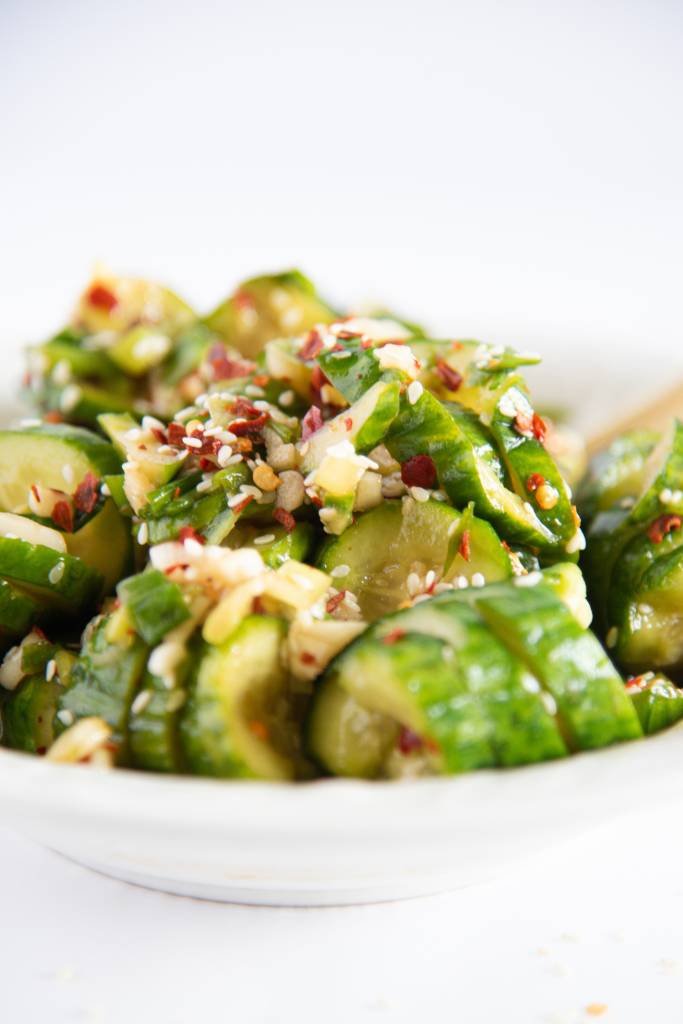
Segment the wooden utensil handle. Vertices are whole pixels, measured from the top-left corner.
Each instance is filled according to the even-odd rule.
[[[674,417],[683,417],[683,382],[679,382],[670,390],[661,394],[649,403],[632,412],[589,439],[587,446],[589,458],[606,447],[621,434],[634,429],[649,429],[663,431]]]

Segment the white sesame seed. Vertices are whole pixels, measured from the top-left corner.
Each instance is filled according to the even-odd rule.
[[[201,439],[188,436],[182,437],[182,443],[187,446],[196,449],[201,448],[203,443]]]
[[[456,518],[449,526],[447,531],[447,535],[449,538],[452,537],[457,530],[459,526],[460,520]]]
[[[677,489],[672,492],[671,501],[675,504],[679,504],[683,499],[683,491]]]
[[[165,427],[163,423],[155,417],[146,414],[142,419],[142,427],[146,430],[158,429],[164,431]]]
[[[458,589],[465,589],[469,587],[469,581],[466,576],[461,575],[456,578],[454,582]]]
[[[350,572],[350,566],[345,564],[341,564],[336,566],[330,571],[329,575],[333,578],[341,578],[347,576]]]
[[[80,400],[82,393],[80,388],[76,385],[71,384],[65,388],[61,395],[59,405],[62,412],[67,413],[73,410]]]
[[[54,585],[58,584],[61,580],[65,571],[65,562],[61,559],[51,568],[48,574],[49,582]]]
[[[175,689],[170,694],[166,703],[166,711],[169,713],[179,710],[185,702],[186,698],[186,692],[182,689]]]
[[[545,707],[549,714],[554,715],[558,712],[557,704],[553,696],[545,690],[541,694],[541,699]]]
[[[194,538],[192,537],[188,537],[183,541],[186,552],[192,556],[198,557],[204,553],[204,545]]]
[[[571,554],[585,549],[586,545],[585,537],[582,531],[579,528],[571,539],[566,543],[565,548],[566,552]]]
[[[481,587],[485,585],[486,581],[484,576],[481,572],[477,572],[472,575],[471,580],[472,586],[477,587]]]
[[[433,493],[429,490],[418,486],[411,486],[409,489],[412,497],[417,501],[422,503],[428,501]]]
[[[174,420],[178,422],[182,422],[196,415],[200,410],[195,405],[189,406],[182,409],[174,416]]]
[[[197,493],[204,493],[212,489],[213,483],[211,476],[205,477],[197,484],[196,489]]]
[[[407,393],[407,397],[410,405],[414,405],[421,397],[424,391],[423,385],[419,381],[415,380],[408,386]]]
[[[672,499],[672,490],[669,488],[665,488],[660,491],[658,497],[659,501],[663,504],[671,503]]]
[[[58,711],[56,716],[59,721],[64,725],[68,727],[72,725],[75,721],[75,715],[71,710],[67,709],[63,709]]]
[[[142,436],[142,430],[138,427],[133,427],[126,431],[123,435],[125,440],[131,441],[135,441],[139,440]]]
[[[265,392],[262,388],[257,385],[249,384],[244,388],[245,394],[250,397],[259,398],[264,398]]]
[[[57,672],[57,664],[55,659],[50,659],[47,663],[45,669],[45,678],[49,683],[53,679]]]
[[[408,575],[406,583],[409,596],[414,597],[421,591],[421,583],[419,575],[414,572],[412,572]]]
[[[270,543],[275,540],[275,534],[271,533],[254,538],[254,545],[264,545]]]
[[[224,445],[218,450],[217,457],[218,466],[224,467],[228,465],[233,454],[232,449],[228,446]]]
[[[615,647],[617,643],[618,639],[618,629],[615,625],[608,630],[605,641],[607,647],[611,649]]]
[[[176,450],[173,446],[166,444],[160,444],[156,452],[160,455],[164,455],[169,454],[174,455],[176,454]]]
[[[426,575],[425,580],[425,590],[429,590],[434,584],[436,580],[436,574],[433,570],[429,570]]]
[[[151,701],[153,694],[151,690],[145,689],[138,693],[132,703],[130,709],[132,715],[137,715],[144,711]]]
[[[524,575],[516,576],[513,581],[516,586],[527,587],[532,587],[540,583],[542,579],[542,574],[537,571],[533,571]]]
[[[74,472],[73,467],[69,464],[64,464],[62,467],[62,476],[66,483],[71,485],[74,481]]]
[[[55,384],[59,386],[65,386],[71,378],[72,374],[71,367],[66,360],[59,360],[55,365],[52,371],[51,377]]]
[[[149,539],[149,534],[148,525],[146,522],[142,522],[138,530],[137,537],[138,544],[142,545],[147,544]]]
[[[102,496],[107,497],[111,496],[111,491],[109,487],[106,483],[102,483],[100,487],[100,492]]]
[[[295,400],[295,392],[291,390],[287,390],[282,392],[278,399],[278,404],[283,407],[288,407],[292,405]]]

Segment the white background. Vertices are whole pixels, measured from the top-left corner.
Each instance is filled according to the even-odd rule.
[[[4,373],[13,372],[20,344],[57,327],[94,261],[164,279],[206,310],[247,273],[299,263],[338,303],[376,297],[449,333],[516,343],[547,355],[541,386],[546,396],[580,408],[586,430],[683,373],[681,316],[683,4],[661,0],[590,3],[315,2],[185,3],[4,0],[0,4],[0,336]],[[590,1022],[582,1010],[591,1002],[608,1004],[608,1022],[683,1021],[680,843],[670,817],[613,830],[540,861],[506,882],[411,904],[338,911],[269,911],[210,906],[137,891],[91,875],[0,833],[0,1004],[7,1023],[50,1022],[357,1021]]]

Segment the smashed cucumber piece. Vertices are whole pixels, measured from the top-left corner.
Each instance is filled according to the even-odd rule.
[[[131,706],[140,684],[147,663],[148,647],[134,634],[128,634],[123,642],[111,642],[108,636],[108,627],[112,620],[111,615],[94,622],[89,629],[89,635],[84,641],[80,655],[72,670],[70,684],[58,697],[58,728],[63,728],[82,718],[94,716],[102,718],[112,729],[112,742],[116,748],[116,763],[128,764],[128,725]]]
[[[158,450],[152,449],[142,450],[128,434],[139,428],[139,423],[129,414],[106,413],[98,417],[98,423],[109,438],[122,459],[131,459],[144,468],[145,475],[153,486],[157,487],[167,483],[176,475],[182,466],[184,459],[174,454],[160,454]]]
[[[643,733],[649,735],[662,731],[683,718],[683,691],[677,687],[665,676],[660,673],[649,672],[629,681],[626,688],[640,721]]]
[[[683,670],[683,548],[679,545],[656,558],[643,574],[624,607],[621,619],[611,627],[606,639],[617,661],[628,671],[636,673],[652,668],[663,669],[679,678]]]
[[[79,559],[41,544],[33,544],[25,540],[0,536],[0,577],[8,580],[36,599],[47,611],[82,615],[90,609],[102,592],[103,579],[100,573],[91,568]]]
[[[623,499],[627,500],[640,492],[646,462],[659,441],[659,434],[652,431],[632,431],[615,440],[606,450],[601,452],[591,460],[587,473],[580,485],[577,496],[577,504],[582,518],[588,525],[599,512],[607,511]]]
[[[31,485],[72,493],[89,472],[99,479],[106,475],[120,472],[121,462],[112,445],[99,436],[82,428],[60,424],[43,424],[38,426],[0,431],[0,510],[12,512],[26,512]]]
[[[190,616],[189,610],[180,587],[159,570],[150,569],[120,582],[117,588],[118,597],[125,608],[136,632],[150,647],[160,643],[166,634],[187,620]]]
[[[190,770],[198,774],[219,777],[278,779],[292,779],[295,774],[296,739],[297,729],[290,716],[287,675],[282,663],[281,651],[286,632],[285,622],[269,616],[249,615],[222,645],[203,647],[180,726],[182,741]]]
[[[0,578],[0,650],[4,651],[15,642],[27,634],[33,625],[45,620],[47,613],[47,604],[36,595],[28,593],[15,584]]]
[[[256,277],[243,282],[234,294],[217,307],[204,321],[209,328],[249,358],[254,358],[266,343],[274,339],[302,334],[319,323],[331,323],[335,318],[335,313],[317,294],[312,282],[296,269],[278,274]]]
[[[13,749],[35,754],[44,754],[54,741],[54,723],[60,693],[64,690],[56,677],[48,681],[43,671],[32,674],[23,680],[2,707],[2,739],[4,744]]]
[[[82,294],[73,316],[73,325],[87,333],[112,332],[122,332],[138,323],[165,325],[168,329],[179,326],[192,320],[195,314],[189,305],[170,289],[155,282],[143,279],[105,273],[96,275]]]
[[[196,655],[196,644],[189,643],[186,649],[184,658],[174,668],[171,688],[167,679],[153,673],[147,668],[142,679],[138,693],[132,704],[129,722],[129,739],[131,760],[134,766],[142,769],[163,772],[182,772],[186,770],[186,763],[180,738],[179,725],[186,697],[185,683]]]
[[[103,579],[102,594],[111,593],[115,586],[132,568],[132,543],[128,522],[121,514],[114,501],[110,498],[77,530],[72,533],[62,533],[66,544],[68,553],[100,573]]]
[[[241,486],[250,480],[250,474],[245,463],[239,463],[214,474],[211,491],[198,494],[195,481],[187,491],[184,486],[190,478],[181,478],[176,488],[172,488],[172,496],[162,488],[150,495],[150,502],[140,510],[140,514],[147,524],[148,539],[150,544],[176,539],[183,528],[191,528],[204,537],[209,543],[216,544],[222,543],[242,516],[269,514],[269,506],[258,506],[254,501],[232,507],[229,500],[238,494]]]
[[[425,391],[413,405],[405,398],[384,442],[396,460],[403,463],[415,455],[428,455],[434,463],[440,484],[456,507],[461,507],[473,500],[477,515],[490,521],[505,540],[539,548],[547,553],[556,553],[558,540],[541,521],[531,505],[506,486],[490,437],[485,428],[454,403],[445,404]]]
[[[512,574],[510,560],[490,523],[470,516],[464,531],[457,533],[463,514],[443,503],[435,501],[420,502],[407,498],[388,501],[361,516],[342,535],[327,542],[318,557],[316,565],[332,576],[336,586],[351,591],[357,599],[364,619],[372,621],[396,609],[421,589],[433,589],[434,583],[457,580],[482,582],[506,579]],[[454,537],[458,546],[448,559]],[[434,575],[430,583],[426,578],[430,571]]]
[[[311,552],[315,539],[315,530],[310,523],[300,522],[289,532],[281,525],[256,525],[248,523],[240,523],[230,533],[224,542],[224,546],[234,549],[245,547],[252,547],[259,552],[266,566],[272,569],[276,569],[290,559],[302,562],[306,561]]]
[[[302,473],[309,473],[320,465],[329,448],[343,441],[351,442],[357,452],[367,452],[383,441],[399,410],[400,386],[397,382],[387,382],[379,381],[351,406],[327,422],[300,445],[302,456]]]

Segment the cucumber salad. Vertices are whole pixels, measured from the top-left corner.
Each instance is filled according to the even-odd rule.
[[[442,775],[551,760],[657,732],[683,717],[683,560],[683,425],[674,422],[666,435],[631,431],[586,466],[581,440],[544,418],[532,404],[524,375],[538,356],[473,340],[429,337],[422,328],[382,309],[359,314],[330,306],[299,271],[248,279],[210,315],[201,316],[171,291],[148,281],[99,273],[81,296],[68,327],[28,352],[24,388],[37,417],[0,431],[0,726],[4,746],[61,761],[238,779],[303,780],[326,776],[390,779]]]

